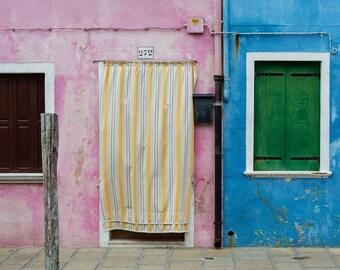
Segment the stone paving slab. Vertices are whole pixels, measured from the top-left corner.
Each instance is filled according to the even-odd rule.
[[[253,269],[264,270],[268,269],[277,270],[340,270],[340,248],[227,248],[219,250],[211,248],[125,248],[60,248],[60,270],[103,270],[107,269],[120,270],[248,270]],[[0,247],[0,270],[37,270],[44,269],[44,249],[35,247]]]

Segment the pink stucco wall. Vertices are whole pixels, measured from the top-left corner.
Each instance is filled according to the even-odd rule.
[[[99,221],[97,180],[99,164],[98,157],[99,146],[98,137],[98,90],[97,65],[92,62],[99,59],[130,60],[136,59],[137,46],[155,46],[155,59],[174,60],[192,59],[198,62],[199,74],[195,92],[214,92],[214,40],[207,30],[202,34],[194,35],[186,33],[186,28],[174,29],[182,27],[189,16],[203,16],[207,23],[213,27],[214,1],[176,0],[90,0],[84,1],[52,0],[34,0],[30,1],[2,0],[0,12],[0,62],[53,62],[55,67],[55,111],[59,115],[60,135],[58,174],[58,185],[60,228],[60,241],[62,246],[85,246],[90,247],[99,245]],[[43,245],[43,188],[41,184],[0,184],[0,246],[20,246]],[[195,127],[195,246],[212,246],[214,234],[213,226],[214,214],[213,195],[214,189],[214,126]],[[146,27],[153,28],[148,30],[140,29]]]

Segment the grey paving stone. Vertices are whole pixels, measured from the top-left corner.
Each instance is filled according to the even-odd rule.
[[[78,249],[72,248],[61,248],[59,251],[59,258],[61,261],[65,261],[69,259],[76,251]]]
[[[270,248],[269,250],[272,255],[280,255],[278,256],[285,255],[293,255],[295,254],[295,250],[292,248]]]
[[[2,247],[4,248],[0,248],[0,255],[8,255],[12,254],[16,252],[18,248],[10,248]]]
[[[204,259],[204,263],[206,267],[228,267],[226,266],[232,267],[234,266],[234,262],[232,257],[215,257],[212,259]]]
[[[339,270],[340,268],[336,267],[327,268],[321,267],[322,268],[318,267],[308,267],[306,268],[305,266],[304,270]]]
[[[141,270],[164,270],[164,266],[162,265],[141,265],[136,269]]]
[[[97,265],[99,261],[100,260],[94,259],[85,259],[83,260],[71,260],[64,265],[63,270],[94,270]]]
[[[101,248],[97,247],[99,248],[79,248],[77,251],[77,253],[103,253],[107,251],[107,248]]]
[[[265,253],[267,252],[267,248],[259,247],[240,247],[238,248],[229,248],[234,252],[251,252],[249,253],[253,252],[257,253],[261,252],[265,252]]]
[[[271,262],[268,260],[269,261],[251,260],[243,260],[241,261],[235,261],[235,264],[236,268],[247,269],[271,269],[273,268]]]
[[[21,265],[23,266],[31,260],[32,260],[33,256],[37,254],[18,254],[16,253],[14,254],[2,263],[4,265]]]
[[[303,269],[301,265],[300,266],[299,262],[278,262],[280,263],[275,263],[276,269],[279,270],[301,270]]]
[[[41,267],[45,267],[45,261],[33,261],[32,259],[32,261],[28,263],[25,267],[26,268],[36,268],[34,267],[38,268]]]
[[[233,260],[239,260],[239,261],[243,260],[247,260],[262,261],[269,260],[269,258],[267,252],[262,251],[258,252],[254,251],[246,251],[242,252],[234,252],[233,258],[235,259]]]
[[[0,263],[4,261],[8,258],[10,258],[8,257],[12,255],[10,254],[3,254],[1,255],[0,256]]]
[[[201,255],[197,255],[199,254],[193,255],[189,255],[189,256],[185,254],[173,254],[173,255],[170,260],[173,261],[202,261],[200,260],[204,257]]]
[[[143,265],[147,264],[150,265],[163,265],[165,263],[166,259],[167,258],[163,255],[145,255],[140,259],[138,264]]]
[[[340,248],[329,248],[329,250],[333,255],[337,255],[340,256]]]
[[[202,262],[173,262],[175,263],[170,263],[169,268],[169,270],[197,270],[201,269],[202,265]]]
[[[215,267],[207,267],[204,269],[209,270],[234,270],[237,268],[231,267],[226,267],[219,266]]]
[[[294,259],[295,255],[273,255],[271,256],[272,260],[272,261],[277,262],[292,262],[296,261]]]
[[[116,267],[111,266],[109,267],[103,267],[95,269],[97,270],[133,270],[136,268],[132,267],[118,267],[120,266]]]
[[[42,248],[32,247],[25,247],[20,249],[16,252],[18,253],[21,254],[36,254],[42,251],[43,250]]]
[[[72,261],[74,259],[101,259],[103,257],[104,253],[100,252],[99,253],[97,252],[82,252],[80,253],[79,252],[75,253],[72,257]]]
[[[120,256],[122,257],[112,257],[104,258],[103,260],[102,267],[119,267],[117,266],[124,267],[132,267],[136,264],[137,260],[137,258],[133,257],[124,257]]]
[[[307,252],[300,252],[296,255],[293,256],[296,257],[307,257],[313,259],[319,258],[320,259],[331,259],[332,255],[330,252],[311,252],[313,253]]]
[[[325,248],[315,248],[311,247],[313,248],[296,248],[296,250],[298,253],[300,252],[304,253],[302,252],[313,253],[326,253],[329,251]]]
[[[142,251],[142,249],[136,248],[112,248],[108,250],[107,257],[112,257],[116,256],[121,257],[121,256],[132,257],[139,257]]]
[[[334,256],[335,261],[338,266],[340,266],[340,255],[338,256]]]
[[[169,249],[163,248],[157,249],[151,248],[148,248],[144,249],[144,254],[154,255],[158,254],[156,255],[164,255],[168,253]]]
[[[174,254],[178,254],[191,255],[202,255],[203,253],[203,249],[199,248],[177,248],[175,249],[174,250]]]
[[[0,265],[0,270],[20,270],[22,269],[22,265],[18,264],[20,265],[16,265],[14,264],[12,265]]]
[[[205,251],[205,257],[225,257],[232,256],[232,249],[226,248],[222,249],[218,249],[208,248]]]
[[[335,263],[330,259],[322,259],[319,258],[315,259],[306,259],[301,262],[305,267],[314,267],[325,268],[336,267]]]

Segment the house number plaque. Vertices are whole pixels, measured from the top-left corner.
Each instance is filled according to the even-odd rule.
[[[141,47],[143,46],[137,48],[137,58],[140,59],[153,59],[154,57],[154,47],[150,46],[145,46]]]

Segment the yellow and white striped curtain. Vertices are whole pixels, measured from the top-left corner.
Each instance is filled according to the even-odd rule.
[[[193,143],[194,138],[193,123],[193,109],[192,94],[197,75],[197,63],[190,62],[102,62],[99,68],[100,114],[100,188],[101,209],[104,219],[104,225],[108,230],[119,229],[140,232],[184,232],[188,230],[191,185],[193,177]]]

